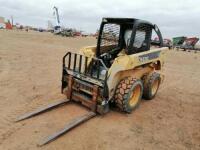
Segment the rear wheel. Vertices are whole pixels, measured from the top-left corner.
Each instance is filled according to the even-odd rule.
[[[158,90],[160,85],[161,77],[160,79],[160,74],[156,72],[154,72],[144,77],[144,85],[143,98],[147,100],[150,100],[154,98],[157,93]]]
[[[115,102],[118,108],[122,111],[130,113],[138,106],[141,100],[143,89],[143,85],[142,80],[131,77],[127,77],[120,81],[117,87],[115,94]]]

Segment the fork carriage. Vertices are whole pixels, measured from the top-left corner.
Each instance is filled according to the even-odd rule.
[[[69,100],[71,100],[79,102],[85,106],[91,109],[93,112],[97,112],[101,114],[105,113],[109,110],[108,109],[106,105],[108,103],[107,100],[106,89],[107,91],[107,79],[108,69],[105,65],[102,60],[94,57],[89,57],[79,54],[68,52],[63,58],[63,65],[62,86],[62,90],[61,88],[62,93],[66,95]],[[102,100],[104,104],[103,106],[102,104]]]

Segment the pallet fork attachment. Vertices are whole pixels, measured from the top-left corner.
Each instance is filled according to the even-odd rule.
[[[55,133],[50,136],[49,136],[45,139],[39,144],[37,145],[42,146],[50,142],[51,142],[61,136],[69,131],[75,127],[88,120],[94,117],[95,115],[96,117],[96,113],[95,113],[91,111],[86,114],[82,116],[80,116],[72,120],[66,124],[64,128],[59,131]]]
[[[96,117],[96,113],[92,111],[91,111],[87,113],[82,116],[80,116],[72,120],[66,124],[64,128],[57,132],[49,136],[40,143],[39,142],[38,146],[42,146],[46,144],[51,142],[56,139],[62,135],[66,133],[75,127],[88,120],[94,117],[95,115]],[[70,102],[69,100],[62,100],[57,102],[44,107],[42,107],[32,112],[25,114],[21,116],[15,120],[17,122],[33,117],[42,113],[50,110],[63,104]]]
[[[14,121],[17,122],[30,118],[40,114],[44,112],[48,111],[52,109],[68,102],[70,101],[68,100],[62,100],[57,102],[56,102],[52,104],[48,105],[44,107],[42,107],[32,112],[28,113],[25,114],[19,117]]]

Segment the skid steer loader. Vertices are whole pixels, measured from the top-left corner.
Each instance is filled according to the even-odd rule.
[[[17,119],[17,121],[23,120],[70,101],[76,101],[89,108],[90,112],[69,122],[63,129],[48,137],[39,144],[43,145],[55,139],[81,123],[99,114],[106,114],[109,110],[112,103],[120,110],[127,113],[131,113],[140,103],[142,97],[147,100],[150,100],[154,98],[164,77],[161,73],[164,62],[165,53],[168,48],[163,46],[163,41],[161,33],[157,26],[149,22],[137,19],[123,18],[103,18],[100,28],[98,36],[97,46],[84,48],[78,53],[68,52],[63,58],[63,67],[61,92],[66,95],[67,99],[48,106],[22,116]],[[152,41],[153,32],[159,40],[155,41]]]

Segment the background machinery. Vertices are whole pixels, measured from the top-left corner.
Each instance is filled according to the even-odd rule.
[[[163,42],[163,46],[168,47],[170,49],[173,47],[172,42],[170,39],[164,39]]]
[[[54,26],[54,34],[59,34],[61,32],[60,19],[58,11],[58,9],[55,5],[53,8],[54,12],[53,14],[55,15],[56,19],[56,26]]]
[[[54,30],[53,33],[57,35],[60,35],[64,37],[74,37],[75,35],[75,31],[72,29],[65,28],[61,28],[60,22],[60,18],[58,10],[58,8],[54,6],[53,9],[54,9],[54,13],[53,13],[56,17],[56,26],[54,26]]]
[[[199,40],[199,38],[195,37],[191,37],[193,38],[186,38],[183,44],[183,45],[180,46],[181,49],[188,50],[196,50],[195,47],[196,44]]]
[[[175,48],[179,49],[180,47],[180,45],[181,47],[184,42],[186,38],[187,37],[182,36],[180,37],[174,37],[173,40],[173,48]]]

